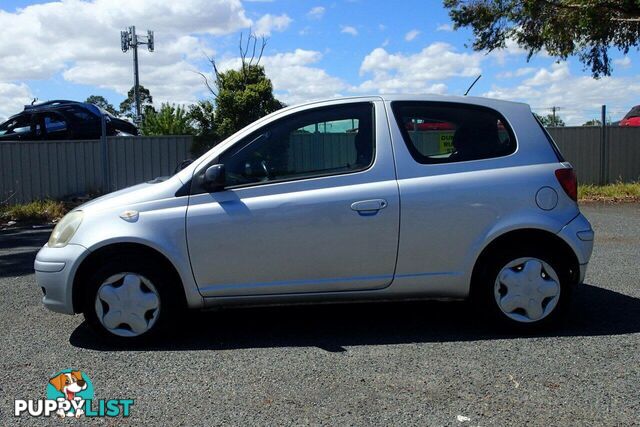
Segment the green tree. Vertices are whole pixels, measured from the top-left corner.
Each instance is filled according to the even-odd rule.
[[[188,111],[188,115],[195,127],[199,136],[208,136],[216,134],[214,122],[215,114],[215,105],[209,100],[201,100],[194,104],[190,105]]]
[[[609,48],[614,47],[626,54],[633,47],[637,48],[640,41],[640,1],[636,0],[444,0],[444,6],[450,9],[449,14],[456,28],[469,26],[473,31],[473,49],[481,51],[489,51],[504,48],[508,40],[513,40],[521,47],[528,51],[528,59],[543,49],[551,55],[564,60],[575,54],[585,66],[590,68],[593,76],[610,75],[612,70]]]
[[[215,106],[213,128],[220,139],[224,139],[254,121],[283,107],[285,105],[274,97],[271,80],[267,77],[263,66],[259,64],[266,45],[266,39],[261,37],[261,44],[258,48],[258,39],[254,34],[250,34],[244,44],[242,34],[240,40],[240,55],[241,63],[239,69],[233,69],[222,72],[219,71],[214,60],[210,59],[215,77],[215,83],[212,87],[205,75],[201,74],[207,87],[215,99]]]
[[[105,110],[115,116],[119,114],[118,113],[113,105],[107,101],[107,99],[102,96],[96,95],[91,95],[84,101],[97,106]]]
[[[283,107],[282,103],[274,98],[271,80],[267,78],[263,67],[259,65],[247,65],[238,70],[229,70],[219,74],[217,84],[219,90],[216,99],[216,106],[214,122],[217,133],[221,138],[225,138],[262,117]]]
[[[538,119],[544,127],[564,127],[565,125],[564,121],[557,115],[549,114],[542,116],[536,113],[533,114],[538,118]]]
[[[135,92],[133,86],[129,91],[127,97],[120,105],[120,114],[127,117],[131,118],[135,117]],[[146,115],[151,112],[155,111],[153,107],[153,99],[151,94],[149,90],[144,87],[145,86],[140,85],[139,88],[141,108],[143,115]]]
[[[194,104],[189,106],[188,114],[195,128],[196,134],[193,139],[193,143],[191,149],[191,153],[196,157],[198,157],[210,148],[220,142],[220,138],[217,134],[214,121],[215,117],[215,105],[209,100],[201,100]]]
[[[596,119],[591,119],[583,124],[582,126],[601,126],[602,124],[602,122],[600,120]]]
[[[173,105],[167,103],[163,103],[158,112],[150,109],[144,117],[141,128],[143,135],[192,135],[196,133],[191,120],[185,108]]]

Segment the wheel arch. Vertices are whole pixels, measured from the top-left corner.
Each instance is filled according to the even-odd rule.
[[[156,249],[142,243],[124,242],[117,242],[108,244],[92,251],[80,264],[74,277],[72,291],[72,299],[73,309],[76,314],[83,311],[82,303],[84,300],[84,293],[86,289],[82,285],[93,271],[109,258],[117,256],[145,257],[160,266],[172,277],[179,288],[178,294],[182,299],[181,303],[186,307],[187,303],[183,280],[174,265],[166,256]]]
[[[477,283],[482,275],[491,255],[497,251],[507,249],[525,244],[536,245],[549,248],[550,253],[556,254],[563,259],[567,260],[567,266],[573,283],[578,283],[580,272],[580,265],[577,256],[569,244],[558,235],[543,229],[533,228],[523,228],[509,231],[497,236],[486,245],[482,250],[476,260],[472,271],[470,293],[473,296],[474,291],[478,289]]]

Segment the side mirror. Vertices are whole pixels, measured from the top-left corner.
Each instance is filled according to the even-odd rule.
[[[211,192],[218,191],[224,189],[226,183],[225,172],[225,166],[222,164],[215,164],[207,168],[204,174],[203,182],[205,189]]]

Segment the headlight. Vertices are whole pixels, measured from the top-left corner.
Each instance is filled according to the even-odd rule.
[[[48,246],[51,247],[60,248],[66,246],[73,236],[82,222],[83,216],[83,211],[72,211],[63,217],[61,221],[57,224],[52,233],[48,242]]]

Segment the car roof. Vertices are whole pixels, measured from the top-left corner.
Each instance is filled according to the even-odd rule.
[[[94,104],[84,102],[65,100],[52,100],[32,105],[25,105],[23,111],[10,116],[5,120],[1,122],[2,124],[14,119],[26,113],[33,113],[45,111],[56,111],[71,106],[76,106],[82,108],[91,112],[97,116],[101,116],[101,113],[108,115],[112,118],[117,118]]]
[[[24,111],[36,111],[44,109],[50,109],[55,108],[60,106],[77,105],[84,106],[84,103],[79,102],[75,101],[63,100],[52,100],[50,101],[42,102],[37,104],[29,105],[24,105]]]
[[[13,119],[25,113],[32,113],[46,111],[56,111],[71,106],[76,106],[88,110],[97,116],[99,116],[103,113],[113,117],[110,113],[104,111],[96,105],[84,102],[65,100],[53,100],[31,105],[25,105],[23,111],[8,117],[5,122]]]
[[[304,106],[329,102],[344,101],[370,100],[375,99],[391,102],[396,101],[419,101],[442,102],[449,102],[476,105],[481,105],[497,109],[521,108],[524,107],[529,108],[528,104],[520,102],[481,97],[431,94],[378,94],[372,95],[351,96],[328,98],[313,100],[293,105],[287,107],[286,109]]]

